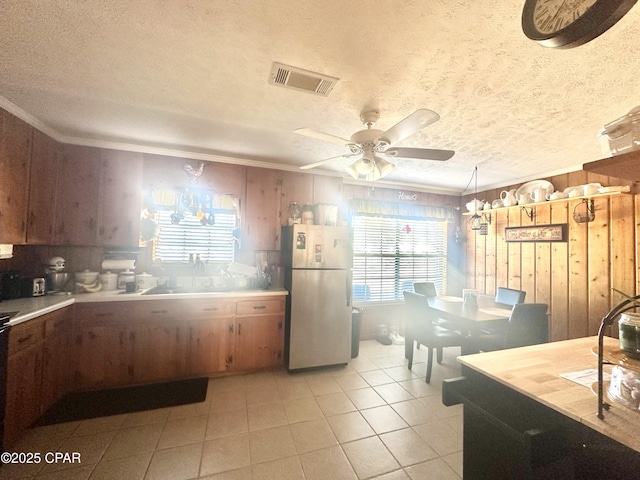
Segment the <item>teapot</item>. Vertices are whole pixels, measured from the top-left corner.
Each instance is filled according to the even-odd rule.
[[[523,205],[533,203],[534,201],[533,197],[531,193],[526,192],[517,196],[517,201],[518,205]]]
[[[474,198],[474,199],[466,204],[465,205],[468,211],[471,212],[477,212],[478,210],[482,210],[484,206],[484,202],[480,200]]]
[[[518,199],[516,197],[515,192],[516,194],[516,190],[515,188],[508,191],[507,190],[503,190],[500,195],[500,199],[502,200],[503,204],[505,207],[514,206],[518,203]]]

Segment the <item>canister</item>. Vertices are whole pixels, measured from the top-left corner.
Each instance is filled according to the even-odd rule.
[[[133,271],[127,269],[119,274],[118,279],[118,289],[125,289],[127,283],[136,281],[135,274]]]
[[[102,286],[102,290],[108,291],[109,290],[116,290],[118,285],[118,275],[109,271],[99,274],[99,279]]]
[[[624,313],[620,315],[619,326],[619,338],[621,350],[629,357],[636,359],[640,359],[640,314],[634,313]]]

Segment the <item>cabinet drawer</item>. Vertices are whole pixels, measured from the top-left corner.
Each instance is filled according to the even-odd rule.
[[[44,320],[38,318],[13,327],[10,331],[9,336],[9,356],[23,349],[41,342],[44,340]]]
[[[170,320],[179,320],[186,319],[189,315],[189,305],[188,301],[182,300],[155,300],[151,301],[140,301],[134,302],[133,310],[134,314],[134,319],[136,323],[143,322],[152,322]]]
[[[284,303],[282,299],[264,299],[262,300],[241,301],[237,303],[237,315],[254,315],[279,313],[284,311]]]
[[[44,317],[45,321],[45,338],[63,331],[68,328],[70,324],[67,320],[68,320],[68,311],[65,307],[65,309],[54,312],[49,314]]]
[[[236,307],[234,302],[221,300],[200,300],[190,304],[188,312],[191,319],[200,319],[224,317],[230,317],[236,314]]]
[[[132,307],[135,302],[103,302],[101,303],[96,303],[78,304],[74,305],[74,319],[81,325],[85,325],[94,326],[126,322],[130,320],[132,316]]]

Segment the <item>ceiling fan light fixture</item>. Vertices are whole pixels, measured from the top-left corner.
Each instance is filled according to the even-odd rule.
[[[375,156],[376,169],[380,172],[380,178],[384,177],[391,173],[395,167],[395,164],[389,162],[383,158]]]
[[[359,161],[357,161],[347,167],[346,170],[349,175],[353,178],[357,180],[359,177],[359,173],[356,167],[358,162]]]

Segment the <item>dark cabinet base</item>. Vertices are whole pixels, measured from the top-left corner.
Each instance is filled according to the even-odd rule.
[[[530,479],[594,480],[609,479],[623,480],[640,478],[640,453],[625,446],[563,415],[558,412],[476,372],[465,370],[465,377],[445,381],[443,388],[443,404],[448,405],[464,403],[463,471],[465,480],[490,479],[494,480],[503,479],[523,480]]]

